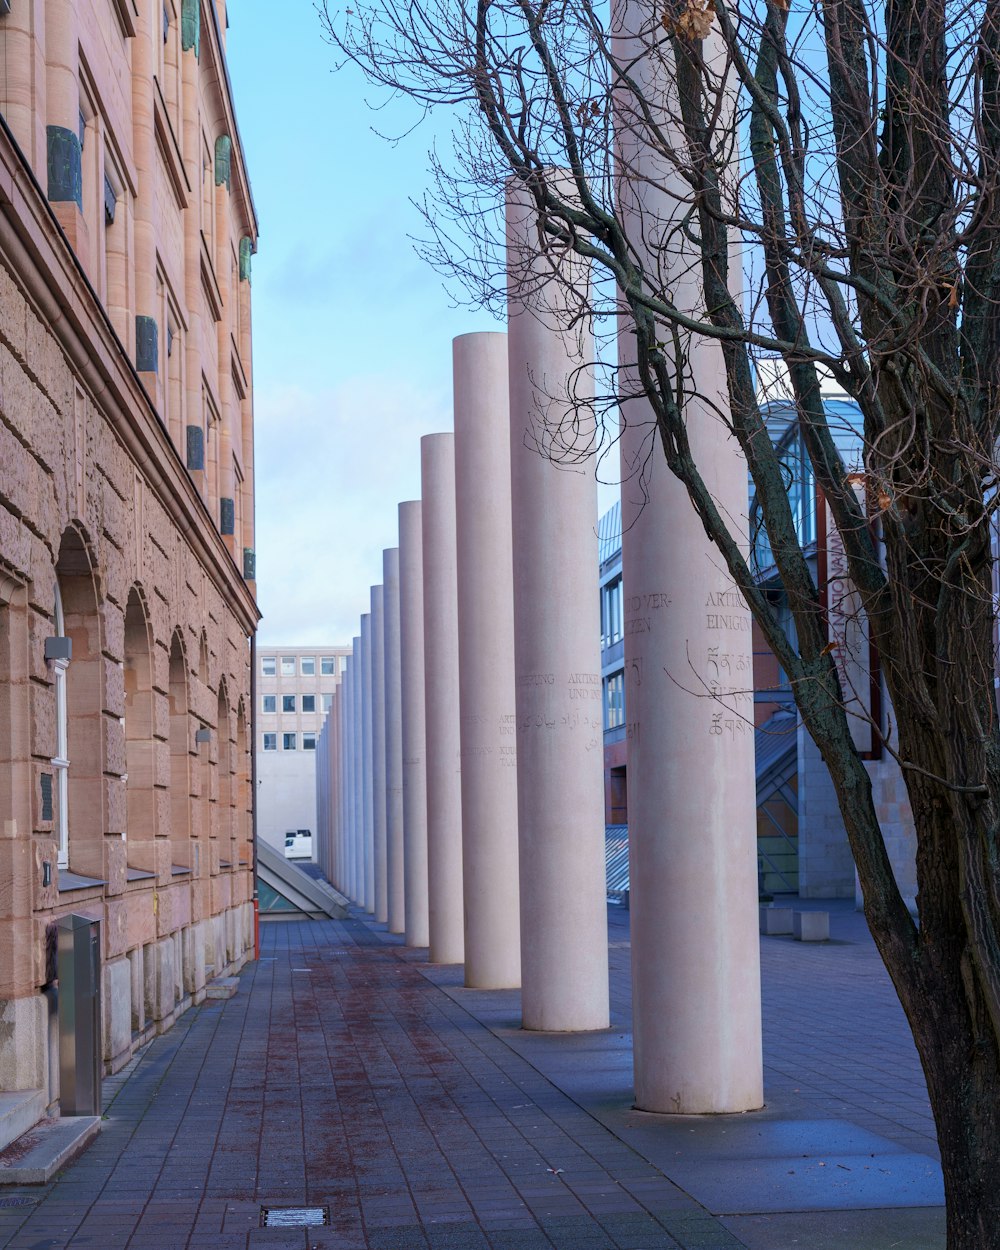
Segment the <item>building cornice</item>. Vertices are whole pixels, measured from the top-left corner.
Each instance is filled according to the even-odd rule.
[[[156,411],[108,317],[7,124],[0,115],[0,252],[12,260],[15,273],[107,420],[218,589],[236,613],[245,634],[252,634],[260,617],[257,605]]]
[[[226,132],[231,140],[235,158],[233,183],[239,187],[239,196],[246,213],[248,229],[253,242],[253,250],[256,251],[258,224],[251,186],[245,162],[243,147],[236,119],[233,96],[217,9],[214,0],[201,0],[203,33],[207,28],[211,30],[210,51],[218,82],[225,119]],[[209,23],[206,27],[206,15]]]

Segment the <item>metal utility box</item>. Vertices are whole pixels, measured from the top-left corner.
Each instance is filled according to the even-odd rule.
[[[57,959],[59,995],[60,1106],[62,1115],[101,1116],[102,1050],[100,920],[71,913],[59,919]]]

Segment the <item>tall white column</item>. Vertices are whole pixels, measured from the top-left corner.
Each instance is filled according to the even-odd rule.
[[[353,898],[353,758],[352,754],[353,702],[353,668],[352,657],[348,656],[345,663],[342,756],[342,766],[344,773],[344,847],[345,873],[343,889],[345,894],[349,899]]]
[[[518,987],[521,975],[519,896],[513,598],[507,339],[502,333],[474,333],[455,338],[453,347],[460,705],[462,761],[461,772],[466,986],[485,989]]]
[[[374,913],[374,836],[373,811],[372,699],[373,678],[371,644],[371,614],[362,614],[361,619],[361,667],[362,689],[361,701],[362,799],[363,880],[363,896],[365,911]]]
[[[343,676],[336,690],[332,708],[336,726],[336,741],[334,765],[337,777],[337,803],[335,815],[336,827],[336,841],[335,874],[332,882],[338,890],[344,893],[343,842],[343,824],[342,817],[344,797],[343,792],[342,715],[344,683]]]
[[[385,696],[384,700],[386,800],[386,860],[388,928],[391,933],[404,933],[405,923],[402,752],[400,661],[399,554],[398,547],[383,551]]]
[[[454,438],[449,432],[424,436],[421,440],[424,640],[425,683],[429,960],[435,963],[461,963],[464,958],[461,798],[461,748],[459,704]]]
[[[603,790],[603,747],[598,582],[597,509],[591,367],[593,347],[587,319],[572,321],[578,310],[568,282],[586,290],[587,271],[571,258],[541,256],[533,211],[515,186],[510,186],[507,205],[510,421],[511,449],[523,1024],[528,1029],[569,1031],[605,1028],[609,1021]]]
[[[330,757],[329,766],[334,792],[334,799],[330,816],[332,832],[329,879],[337,889],[341,889],[341,866],[340,861],[341,839],[340,813],[341,803],[340,744],[339,711],[341,686],[334,691],[327,722],[330,734]]]
[[[757,893],[751,618],[748,609],[692,508],[685,489],[667,469],[645,400],[626,403],[621,441],[628,804],[630,854],[635,1086],[637,1107],[654,1112],[704,1113],[741,1112],[763,1105]],[[677,226],[691,199],[689,186],[649,150],[648,133],[623,94],[615,101],[619,164],[632,172],[617,188],[626,229],[639,256],[653,256],[675,305],[703,316],[699,260]],[[687,354],[685,418],[694,459],[724,517],[736,529],[747,526],[747,473],[745,461],[722,421],[728,405],[723,356],[717,344],[699,338]],[[668,98],[675,78],[658,23],[643,4],[619,0],[618,51],[668,135],[679,106]],[[634,336],[623,319],[618,346],[623,388],[636,378]],[[734,280],[742,283],[742,264],[734,253]],[[705,44],[706,57],[719,55],[711,37]],[[664,235],[673,239],[670,250],[657,245]]]
[[[338,694],[338,742],[340,785],[339,819],[340,823],[340,878],[337,886],[345,896],[349,896],[349,822],[348,818],[349,800],[348,793],[349,775],[347,759],[347,743],[348,729],[347,710],[349,698],[349,689],[345,663]]]
[[[423,587],[421,501],[408,501],[399,504],[399,584],[401,663],[401,733],[404,846],[404,882],[405,944],[410,947],[423,947],[429,944],[425,726]]]
[[[327,835],[328,831],[327,816],[329,797],[326,759],[328,747],[325,732],[321,729],[315,740],[314,788],[316,816],[312,835],[313,847],[313,857],[321,869],[326,862]]]
[[[314,853],[327,880],[331,876],[330,857],[332,842],[332,828],[331,813],[335,798],[330,771],[331,739],[328,726],[324,724],[317,736],[316,743],[317,762],[317,781],[322,791],[318,793],[317,828],[317,836],[314,840]]]
[[[363,779],[363,713],[362,709],[363,673],[361,650],[361,635],[352,638],[352,832],[354,872],[352,898],[360,906],[364,906],[364,824]]]
[[[371,587],[371,645],[372,689],[371,717],[372,762],[374,913],[376,921],[383,923],[388,919],[387,895],[385,708],[384,633],[384,594],[382,584]]]

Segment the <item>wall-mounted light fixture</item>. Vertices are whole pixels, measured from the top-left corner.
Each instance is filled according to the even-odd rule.
[[[62,660],[69,661],[72,657],[72,639],[64,636],[51,636],[44,639],[44,658],[48,661]]]

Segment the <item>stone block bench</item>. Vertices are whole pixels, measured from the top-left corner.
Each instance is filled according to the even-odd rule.
[[[796,940],[811,942],[828,941],[830,936],[829,913],[825,911],[795,911],[793,918],[793,933]]]
[[[793,911],[791,907],[771,906],[759,906],[759,928],[760,934],[770,936],[791,934],[793,930]]]

